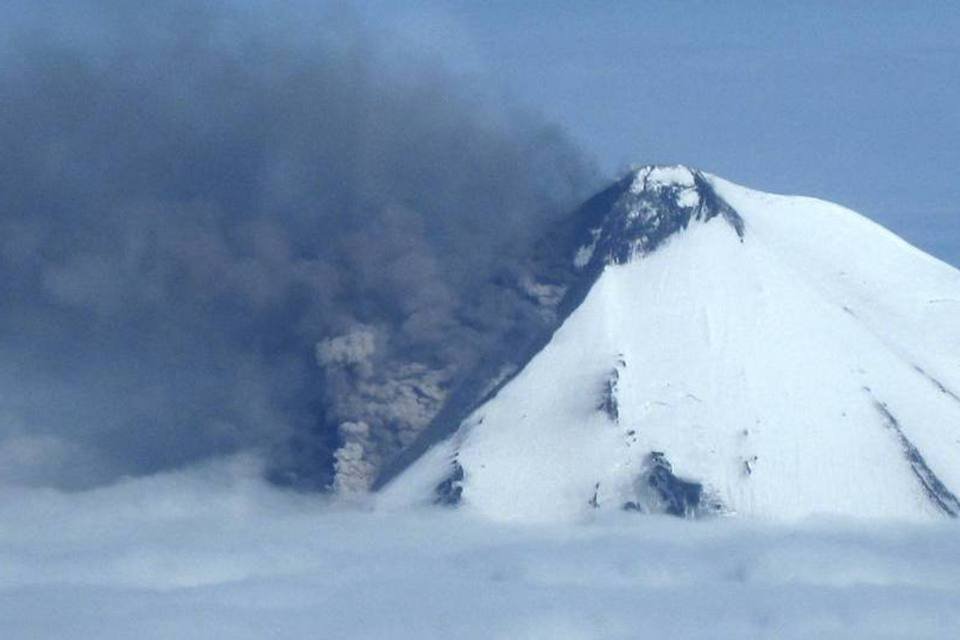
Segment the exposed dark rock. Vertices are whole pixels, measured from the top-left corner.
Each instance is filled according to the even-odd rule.
[[[753,474],[754,467],[758,460],[758,456],[755,455],[744,460],[743,461],[743,473],[745,476],[749,476]]]
[[[666,513],[672,515],[683,516],[694,513],[699,506],[703,490],[701,484],[680,479],[673,474],[671,465],[661,452],[653,452],[650,456],[651,465],[648,473],[647,482],[656,492],[660,499]]]
[[[619,370],[613,369],[608,376],[604,383],[604,388],[601,401],[598,407],[598,409],[604,412],[611,421],[615,422],[619,422],[619,405],[617,397],[617,390],[619,379]]]
[[[589,505],[594,508],[598,508],[599,504],[598,500],[599,488],[600,484],[598,481],[595,485],[593,494],[591,498],[588,502]]]
[[[706,221],[721,215],[730,225],[742,240],[744,232],[744,223],[738,213],[718,195],[699,171],[683,168],[692,178],[692,185],[677,183],[659,183],[647,178],[657,168],[645,167],[638,170],[629,188],[625,190],[599,229],[583,246],[593,246],[591,261],[620,264],[654,251],[669,238],[688,227],[692,220]]]
[[[673,472],[672,466],[663,452],[653,451],[647,457],[644,470],[639,477],[636,484],[638,499],[626,502],[623,506],[624,510],[648,513],[664,513],[680,517],[698,517],[721,510],[721,505],[707,496],[701,483],[677,477]]]
[[[452,469],[449,475],[435,487],[435,495],[434,504],[449,506],[456,506],[460,503],[463,489],[462,484],[464,477],[464,470],[457,460],[452,461]]]

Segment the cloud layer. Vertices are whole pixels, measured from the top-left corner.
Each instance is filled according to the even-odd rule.
[[[341,508],[316,497],[275,490],[261,482],[257,465],[242,458],[181,473],[160,474],[78,494],[34,489],[0,490],[0,618],[5,638],[13,640],[73,637],[124,638],[262,638],[267,637],[609,639],[647,637],[696,638],[954,638],[960,626],[960,542],[954,522],[922,526],[872,522],[814,521],[778,526],[724,519],[697,522],[619,512],[607,519],[550,528],[496,525],[471,518],[465,511],[396,512]]]

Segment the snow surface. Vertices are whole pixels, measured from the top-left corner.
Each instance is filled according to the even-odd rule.
[[[727,519],[703,522],[612,512],[591,524],[558,524],[548,527],[497,524],[455,510],[427,509],[398,512],[326,504],[315,496],[282,493],[261,483],[256,466],[242,461],[121,483],[115,486],[72,495],[49,490],[0,489],[0,633],[5,640],[116,639],[193,639],[330,638],[420,640],[434,638],[495,639],[778,638],[912,638],[957,638],[960,630],[960,542],[955,521],[921,525],[816,520],[789,527]]]
[[[636,178],[630,189],[639,192],[650,185],[690,187],[694,186],[694,178],[693,173],[689,168],[682,165],[664,165],[662,166],[646,166],[636,169]]]
[[[819,514],[928,520],[956,514],[960,477],[960,306],[943,302],[960,301],[960,273],[850,210],[816,199],[762,194],[708,175],[716,192],[740,214],[745,226],[743,241],[722,217],[694,223],[652,253],[622,265],[608,265],[580,307],[569,316],[548,345],[502,390],[466,420],[454,437],[438,445],[381,493],[382,505],[426,503],[455,460],[464,468],[462,510],[500,521],[586,520],[644,498],[643,469],[653,451],[662,452],[678,477],[702,483],[707,498],[722,505],[722,512],[768,519],[794,519]],[[689,169],[670,167],[639,170],[634,183],[684,187],[695,184]],[[603,410],[605,389],[612,386],[617,416]]]
[[[680,187],[678,204],[683,207],[694,207],[700,204],[700,198],[695,186],[695,178],[692,170],[682,165],[674,165],[672,166],[648,166],[639,168],[635,172],[635,176],[630,188],[633,193],[639,193],[651,189],[655,190],[666,187]]]

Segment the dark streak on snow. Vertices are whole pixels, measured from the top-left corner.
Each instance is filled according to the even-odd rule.
[[[960,516],[960,501],[942,482],[929,467],[921,454],[914,444],[906,437],[898,420],[890,411],[886,404],[872,396],[874,406],[884,419],[886,427],[895,433],[906,458],[928,497],[944,514],[954,518]],[[864,388],[869,394],[869,388]]]
[[[934,385],[942,393],[946,394],[954,400],[960,403],[960,396],[949,389],[937,379],[930,375],[922,368],[914,364],[914,369]]]
[[[594,508],[599,508],[599,503],[598,499],[600,483],[598,482],[594,486],[594,491],[591,498],[588,502],[589,505]]]

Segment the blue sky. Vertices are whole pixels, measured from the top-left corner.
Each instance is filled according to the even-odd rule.
[[[855,208],[947,262],[960,266],[960,181],[956,176],[960,146],[960,3],[936,2],[567,2],[522,2],[451,0],[442,3],[395,0],[368,5],[362,10],[444,56],[454,68],[491,79],[509,96],[563,124],[611,174],[630,162],[684,162],[762,190],[818,196]]]
[[[450,67],[563,125],[611,176],[630,163],[687,163],[757,189],[815,196],[844,204],[882,223],[915,244],[960,267],[960,181],[956,176],[960,151],[960,2],[822,1],[765,2],[532,0],[386,0],[314,3],[304,0],[283,6],[303,15],[306,34],[330,5],[342,5],[446,61]],[[259,8],[265,21],[278,14],[273,0],[224,0]],[[56,11],[62,20],[83,25],[83,11]],[[104,6],[123,6],[116,0],[101,0]]]

